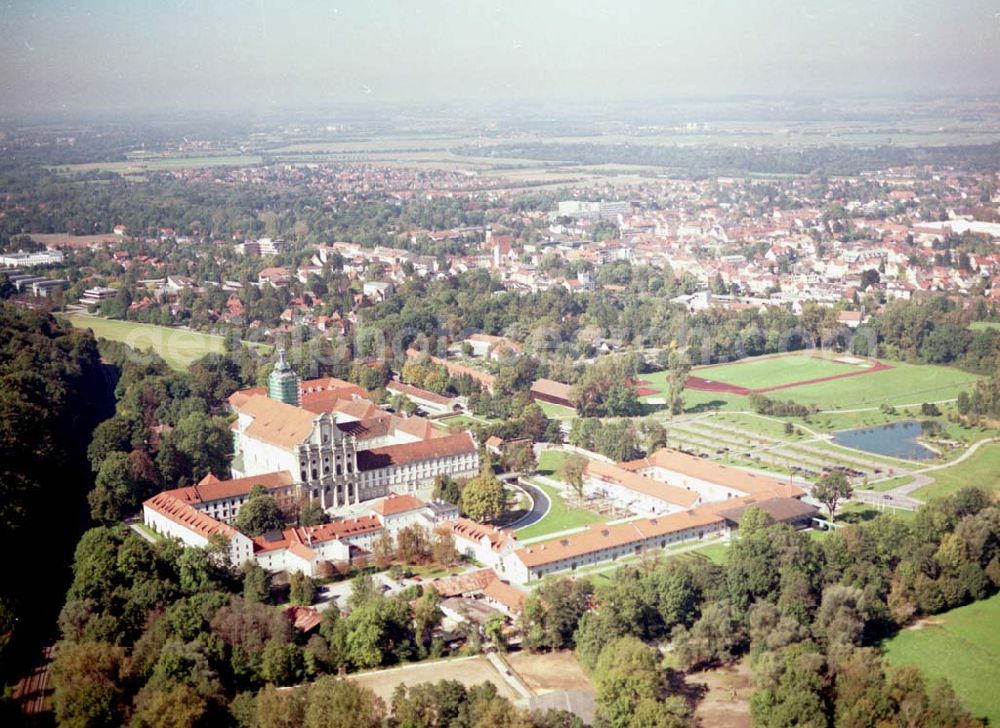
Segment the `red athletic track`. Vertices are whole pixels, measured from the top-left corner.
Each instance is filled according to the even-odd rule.
[[[779,390],[868,374],[893,368],[891,366],[876,360],[871,367],[845,373],[799,381],[768,387],[753,389],[748,388],[694,376],[689,376],[684,385],[689,388],[703,391],[728,393],[738,395],[761,394]]]
[[[636,388],[636,396],[641,397],[656,395],[660,394],[660,390],[647,386],[651,384],[647,380],[641,379],[636,380],[630,380],[629,384]]]

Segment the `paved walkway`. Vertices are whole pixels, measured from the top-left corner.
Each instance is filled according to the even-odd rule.
[[[494,667],[507,684],[525,700],[530,700],[534,695],[528,688],[517,673],[507,662],[504,658],[495,651],[490,650],[485,653],[486,658]]]
[[[503,527],[509,530],[519,530],[535,524],[547,516],[551,508],[551,502],[547,494],[539,488],[523,480],[518,480],[517,487],[527,493],[533,503],[530,511],[516,521]]]

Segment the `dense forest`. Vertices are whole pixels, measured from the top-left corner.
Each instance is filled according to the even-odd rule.
[[[101,364],[96,343],[90,333],[63,327],[50,317],[0,303],[0,550],[8,556],[0,592],[0,677],[5,685],[17,677],[17,670],[37,659],[43,641],[51,639],[52,623],[68,582],[68,569],[74,543],[85,526],[86,494],[94,484],[85,454],[94,426],[112,412],[113,373]]]

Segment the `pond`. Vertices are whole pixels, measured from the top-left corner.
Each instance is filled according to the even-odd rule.
[[[917,441],[918,437],[931,427],[938,426],[935,422],[924,423],[913,421],[906,421],[875,427],[869,427],[843,431],[834,433],[833,441],[838,444],[876,454],[908,459],[930,459],[936,456],[935,452]]]

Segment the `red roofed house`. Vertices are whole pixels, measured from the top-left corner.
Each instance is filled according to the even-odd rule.
[[[471,520],[461,517],[442,527],[453,535],[456,548],[459,553],[487,566],[499,570],[502,574],[504,559],[516,549],[519,545],[514,534],[492,526],[483,525]]]

